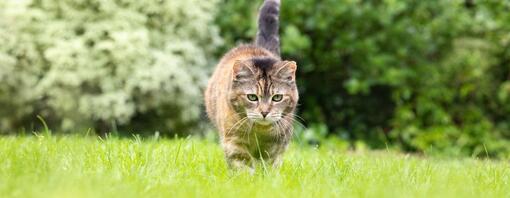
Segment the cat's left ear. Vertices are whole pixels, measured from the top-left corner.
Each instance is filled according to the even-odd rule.
[[[251,69],[250,65],[247,61],[237,60],[236,60],[233,67],[233,80],[238,81],[245,81],[255,77],[254,76],[255,72]]]
[[[281,61],[278,65],[275,73],[278,78],[288,81],[294,81],[295,79],[295,73],[297,69],[297,65],[295,61]]]

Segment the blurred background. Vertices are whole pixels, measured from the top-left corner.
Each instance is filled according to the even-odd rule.
[[[486,0],[282,0],[281,23],[282,57],[298,61],[298,82],[301,98],[298,114],[303,118],[304,127],[298,125],[297,138],[315,144],[332,141],[344,146],[379,149],[396,149],[404,151],[452,156],[510,157],[510,1]],[[140,134],[151,135],[156,133],[169,137],[196,134],[203,135],[212,130],[203,111],[202,93],[208,77],[221,55],[236,44],[250,42],[255,35],[257,10],[263,1],[191,0],[0,0],[0,134],[30,134],[43,128],[46,123],[54,133],[69,134],[114,132],[120,135]]]

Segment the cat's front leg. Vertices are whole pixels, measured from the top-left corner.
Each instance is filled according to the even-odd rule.
[[[268,164],[272,165],[273,168],[280,168],[283,162],[283,154],[284,152],[287,148],[288,142],[286,141],[287,142],[283,142],[277,143],[272,145],[267,153],[269,157],[268,162]]]
[[[269,163],[267,164],[269,164],[274,168],[280,168],[283,162],[283,160],[281,156],[282,155],[277,155],[279,156],[274,156],[268,161]]]
[[[254,161],[247,148],[239,144],[231,143],[232,142],[228,142],[223,144],[224,151],[228,166],[232,169],[237,170],[246,170],[250,172],[250,173],[254,173]]]

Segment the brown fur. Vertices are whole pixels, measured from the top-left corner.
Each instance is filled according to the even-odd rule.
[[[285,150],[292,136],[292,124],[295,108],[298,101],[298,94],[295,79],[296,64],[292,61],[283,61],[271,52],[263,48],[251,45],[241,45],[228,52],[219,62],[209,82],[205,95],[206,110],[210,119],[218,129],[227,162],[231,168],[247,168],[252,169],[255,161],[262,159],[274,166],[278,166],[281,162],[281,155]],[[256,94],[258,98],[256,102],[248,100],[247,94]],[[281,101],[275,102],[272,97],[277,94],[284,96]]]

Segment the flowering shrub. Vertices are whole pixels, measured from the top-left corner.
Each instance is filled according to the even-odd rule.
[[[212,24],[218,1],[182,0],[152,1],[124,0],[110,1],[88,0],[25,0],[23,1],[1,1],[0,6],[0,104],[0,130],[7,131],[30,128],[37,115],[41,115],[52,127],[67,131],[94,126],[98,129],[110,130],[114,127],[136,128],[137,124],[143,124],[145,129],[155,129],[159,131],[182,130],[200,118],[201,91],[207,74],[214,64],[211,59],[213,50],[221,44],[217,27]]]

